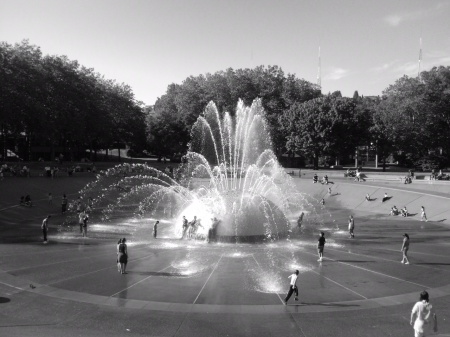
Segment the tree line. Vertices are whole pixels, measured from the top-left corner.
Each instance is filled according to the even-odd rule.
[[[247,106],[256,98],[261,98],[270,130],[275,153],[280,158],[287,156],[299,156],[314,163],[349,163],[357,148],[362,145],[374,148],[382,161],[391,155],[402,165],[411,166],[421,158],[433,156],[439,160],[441,166],[448,164],[450,153],[450,67],[441,66],[422,72],[420,78],[403,76],[385,89],[380,97],[359,97],[357,90],[352,98],[342,97],[340,91],[323,95],[320,87],[292,74],[287,74],[278,66],[260,66],[253,69],[229,69],[211,74],[187,77],[181,84],[170,84],[164,94],[151,106],[145,106],[136,100],[130,87],[105,78],[93,70],[63,56],[44,56],[39,48],[26,41],[13,45],[0,42],[0,126],[2,154],[13,145],[23,159],[34,159],[32,150],[44,146],[51,149],[51,158],[58,151],[84,153],[89,148],[94,155],[97,150],[117,147],[122,143],[129,144],[135,152],[147,151],[160,157],[171,157],[175,154],[183,155],[187,151],[192,126],[210,101],[214,101],[221,113],[228,111],[233,116],[238,100],[242,99]]]
[[[25,160],[35,160],[46,153],[53,160],[58,153],[64,153],[73,158],[87,155],[85,149],[89,149],[92,157],[100,149],[114,148],[119,143],[129,143],[141,147],[145,145],[145,119],[142,104],[136,101],[130,87],[105,78],[90,68],[85,67],[65,56],[43,55],[39,47],[35,46],[25,40],[13,46],[5,42],[0,42],[0,124],[2,157],[5,158],[7,149],[12,150]]]

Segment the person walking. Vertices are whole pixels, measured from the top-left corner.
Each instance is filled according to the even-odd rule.
[[[421,206],[421,221],[422,221],[426,220],[424,221],[428,222],[424,206]]]
[[[157,229],[159,222],[160,221],[156,221],[153,227],[153,236],[156,240],[157,236]]]
[[[65,194],[63,194],[62,203],[61,201],[62,210],[62,214],[64,214],[66,212],[67,208],[68,200]]]
[[[296,285],[297,277],[298,279],[299,272],[297,269],[294,273],[287,278],[290,278],[290,284],[288,292],[284,300],[284,305],[287,305],[287,303],[290,298],[295,291],[295,301],[298,301],[298,289]]]
[[[120,270],[121,274],[127,274],[126,272],[126,268],[128,259],[128,255],[126,242],[126,238],[122,238],[121,242],[118,247],[118,260],[120,264]]]
[[[324,245],[325,245],[326,240],[324,236],[324,232],[321,232],[318,241],[318,253],[319,257],[318,261],[321,262],[322,262],[323,258]]]
[[[354,227],[355,227],[354,223],[354,219],[352,215],[351,214],[349,218],[349,222],[348,226],[350,238],[354,238]]]
[[[51,215],[48,215],[43,221],[41,227],[43,234],[43,243],[46,244],[47,244],[48,240],[47,242],[48,225],[48,222],[51,217]]]
[[[410,325],[414,327],[415,337],[426,337],[431,329],[434,333],[438,332],[437,320],[437,316],[432,306],[429,302],[429,295],[427,291],[422,291],[420,294],[419,301],[415,303],[412,309],[410,321]]]
[[[403,257],[401,263],[408,264],[409,264],[409,261],[407,255],[409,248],[409,243],[410,241],[409,236],[406,232],[403,236],[404,237],[402,246],[401,250],[403,254]]]

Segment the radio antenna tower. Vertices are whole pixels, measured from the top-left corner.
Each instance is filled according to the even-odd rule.
[[[318,66],[317,81],[317,85],[318,85],[320,89],[321,87],[321,58],[320,47],[319,45],[318,62]]]
[[[419,41],[420,47],[419,51],[418,68],[418,79],[419,81],[423,80],[421,78],[421,69],[422,53],[422,40],[421,36]]]

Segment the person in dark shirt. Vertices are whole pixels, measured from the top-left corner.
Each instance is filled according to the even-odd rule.
[[[321,232],[318,241],[318,253],[319,257],[318,261],[322,263],[323,257],[324,246],[326,241],[324,236],[324,232]]]

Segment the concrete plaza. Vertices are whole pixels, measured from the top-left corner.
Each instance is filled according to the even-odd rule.
[[[450,336],[450,238],[448,219],[445,212],[450,209],[450,202],[446,193],[434,191],[432,186],[424,191],[416,191],[413,186],[354,183],[337,179],[331,186],[333,193],[327,194],[328,186],[312,185],[310,180],[294,179],[299,188],[319,200],[324,196],[327,204],[316,213],[322,220],[320,225],[305,224],[304,232],[289,241],[281,241],[269,244],[228,244],[182,241],[169,235],[164,226],[160,227],[158,239],[148,241],[130,237],[128,275],[119,275],[116,264],[116,240],[92,238],[82,239],[74,232],[69,235],[56,231],[52,225],[63,220],[58,214],[59,198],[50,206],[44,195],[49,186],[42,187],[42,178],[11,178],[0,183],[5,192],[30,186],[43,196],[32,209],[17,208],[15,195],[11,201],[2,194],[0,217],[2,240],[0,252],[0,336],[318,336],[414,336],[409,320],[411,309],[421,291],[427,289],[438,316],[440,336]],[[299,270],[299,301],[290,300],[287,307],[282,303],[289,284],[288,277],[295,269]],[[68,179],[48,182],[55,193],[73,193],[87,181]],[[40,222],[47,213],[53,213],[49,244],[43,245],[40,236]],[[402,236],[406,232],[411,236],[410,265],[400,264]],[[319,230],[325,231],[327,239],[324,262],[317,262],[316,242]],[[390,217],[386,211],[395,203],[399,208],[407,205],[413,215],[408,218]],[[355,239],[348,238],[346,229],[348,214],[354,214],[356,221]],[[394,197],[386,203],[378,201],[363,203],[366,192],[376,199],[386,191]],[[427,206],[430,222],[421,222],[416,210],[418,204]]]

